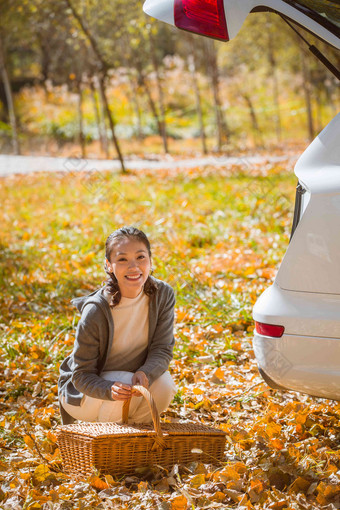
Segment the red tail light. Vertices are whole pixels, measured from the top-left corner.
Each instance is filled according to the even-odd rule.
[[[282,336],[284,332],[284,327],[282,326],[262,323],[255,321],[255,328],[257,333],[261,335],[273,337],[278,338]]]
[[[223,4],[223,0],[175,0],[174,7],[174,11],[175,25],[179,28],[199,34],[227,41],[229,40]]]

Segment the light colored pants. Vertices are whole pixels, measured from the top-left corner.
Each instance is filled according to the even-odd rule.
[[[67,413],[77,420],[89,422],[111,422],[122,423],[122,413],[123,401],[113,401],[96,399],[92,397],[85,395],[80,406],[76,406],[66,403],[65,399],[62,395],[61,402],[63,407]],[[149,390],[155,401],[159,414],[167,409],[177,390],[174,382],[169,372],[167,370],[157,379],[151,385]],[[129,423],[147,423],[152,421],[151,414],[146,400],[140,396],[132,396],[129,409]],[[133,373],[122,371],[102,372],[101,377],[106,380],[118,381],[128,384],[132,384]]]

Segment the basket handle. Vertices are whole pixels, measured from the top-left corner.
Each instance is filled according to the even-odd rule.
[[[157,409],[156,404],[149,390],[144,387],[140,385],[133,385],[132,389],[136,390],[141,393],[146,400],[151,413],[153,423],[156,434],[155,443],[154,448],[158,445],[164,448],[166,446],[163,437],[158,410]],[[131,398],[124,402],[122,410],[122,421],[125,425],[128,421],[128,417],[129,409]]]

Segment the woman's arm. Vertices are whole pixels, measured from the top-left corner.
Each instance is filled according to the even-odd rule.
[[[155,331],[149,347],[147,358],[142,366],[137,370],[144,372],[146,375],[150,384],[167,370],[170,362],[173,356],[173,349],[175,341],[173,332],[174,324],[174,315],[175,297],[173,289],[169,286],[166,287],[167,294],[163,304],[160,308]]]
[[[86,395],[103,400],[113,400],[111,390],[114,381],[108,381],[103,379],[98,375],[100,362],[101,358],[104,354],[104,347],[100,340],[107,336],[107,321],[104,314],[101,309],[94,304],[88,304],[84,309],[77,326],[75,342],[73,351],[72,376],[72,382],[77,390]]]

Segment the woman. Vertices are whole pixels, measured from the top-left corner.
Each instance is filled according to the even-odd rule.
[[[78,324],[73,351],[64,361],[60,368],[60,377],[58,382],[59,400],[63,424],[71,423],[75,420],[105,422],[110,421],[121,422],[122,408],[124,401],[130,398],[129,423],[150,422],[151,417],[146,401],[138,394],[131,389],[132,385],[139,384],[149,389],[156,403],[159,414],[167,408],[177,389],[167,369],[172,358],[174,342],[173,330],[175,298],[173,289],[167,284],[151,276],[151,250],[149,241],[143,232],[133,227],[124,227],[115,231],[107,238],[105,246],[105,271],[109,275],[105,286],[87,296],[71,300],[82,314]]]

